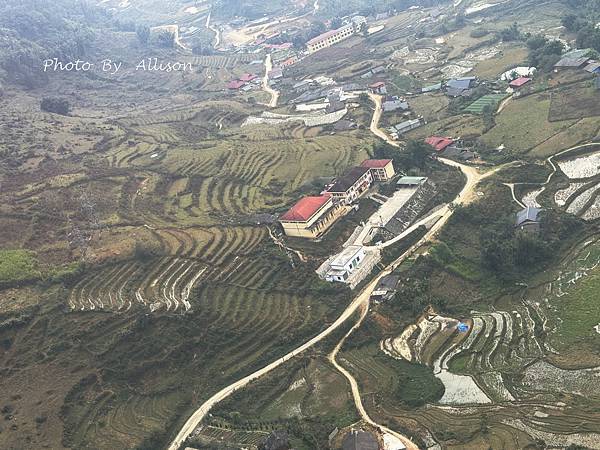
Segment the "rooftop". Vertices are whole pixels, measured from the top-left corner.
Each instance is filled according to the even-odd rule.
[[[246,82],[254,80],[256,77],[257,79],[257,75],[249,73],[246,73],[240,77],[239,80],[242,81]]]
[[[399,185],[410,185],[421,184],[427,181],[427,177],[426,177],[405,176],[399,179],[397,183]]]
[[[440,152],[446,149],[446,148],[454,143],[454,140],[450,138],[435,136],[431,136],[425,140],[425,142],[433,147],[438,151]]]
[[[238,80],[232,80],[227,84],[227,88],[230,89],[238,89],[242,87],[245,83],[244,81]]]
[[[342,250],[341,252],[336,255],[334,259],[330,263],[331,268],[338,267],[343,267],[355,257],[359,252],[363,250],[363,247],[359,245],[350,245]]]
[[[519,226],[527,222],[538,222],[538,217],[542,209],[538,208],[528,207],[517,213],[517,217],[516,226]]]
[[[307,45],[313,45],[336,34],[344,29],[349,28],[347,27],[352,27],[352,25],[345,25],[343,27],[325,32],[311,39],[307,42]]]
[[[531,81],[532,79],[528,77],[520,77],[510,82],[509,85],[512,87],[520,87]]]
[[[570,68],[578,68],[582,66],[588,62],[590,58],[584,57],[575,58],[569,57],[565,57],[558,61],[555,65],[555,67]]]
[[[280,217],[280,220],[284,221],[307,222],[330,200],[330,197],[326,195],[314,196],[305,197],[298,201],[293,207]]]
[[[369,432],[353,430],[345,436],[343,440],[342,447],[343,450],[379,450],[379,444],[376,438]]]
[[[345,193],[347,191],[369,171],[369,168],[365,167],[355,167],[350,169],[346,174],[336,180],[336,182],[327,190],[330,192],[341,192]]]
[[[374,89],[385,86],[385,83],[383,82],[378,82],[371,84],[369,87]]]
[[[374,168],[383,168],[387,166],[388,164],[392,163],[392,159],[370,159],[366,160],[361,163],[361,167]]]

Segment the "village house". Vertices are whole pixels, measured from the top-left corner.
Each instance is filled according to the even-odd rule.
[[[573,69],[580,69],[584,67],[588,64],[589,58],[585,57],[572,58],[574,57],[564,57],[554,65],[555,71]]]
[[[237,90],[243,87],[246,83],[240,80],[232,80],[227,84],[227,88],[231,90]]]
[[[377,285],[371,294],[371,299],[377,302],[388,300],[392,298],[396,292],[396,289],[401,276],[395,275],[390,274],[385,276],[380,279]]]
[[[387,92],[386,86],[384,82],[378,82],[371,84],[369,87],[370,92],[374,94],[383,95],[385,95]]]
[[[400,98],[396,96],[387,96],[382,103],[382,110],[385,112],[390,112],[395,111],[399,109],[405,111],[409,109],[409,104],[405,100]]]
[[[370,169],[373,180],[378,181],[387,181],[394,177],[395,173],[395,170],[393,166],[393,159],[369,159],[362,162],[360,166]]]
[[[329,264],[329,269],[325,275],[325,279],[330,282],[346,282],[350,275],[359,267],[360,263],[365,257],[364,247],[356,245],[352,245],[347,247],[332,260]]]
[[[430,145],[438,152],[442,152],[454,143],[454,140],[450,138],[444,137],[434,136],[426,138],[425,142]]]
[[[374,435],[368,432],[360,430],[351,430],[344,438],[342,444],[342,450],[380,450],[380,446],[378,441]]]
[[[596,74],[600,74],[600,62],[593,61],[590,61],[584,68],[584,70],[590,73]]]
[[[511,88],[514,90],[520,89],[528,83],[532,81],[532,79],[528,77],[519,77],[514,80],[510,81],[509,86]]]
[[[279,221],[283,228],[284,232],[287,236],[296,237],[309,238],[313,239],[320,236],[327,231],[336,220],[344,214],[345,210],[333,202],[333,198],[328,195],[315,196],[305,197],[298,201],[293,207],[280,217]]]
[[[472,91],[471,89],[474,87],[476,81],[476,77],[462,77],[464,78],[450,79],[446,84],[446,94],[452,97],[467,96],[471,95]]]
[[[398,139],[402,135],[414,129],[418,128],[424,124],[424,121],[421,117],[419,118],[405,121],[393,126],[389,128],[390,133],[393,139]]]
[[[365,192],[369,189],[373,181],[373,177],[370,169],[366,167],[354,167],[344,175],[336,180],[326,191],[332,196],[333,196],[334,202],[348,205],[356,200]]]
[[[517,217],[515,227],[520,231],[528,233],[535,233],[539,232],[540,228],[540,220],[539,216],[543,209],[531,207],[527,207],[517,213]]]

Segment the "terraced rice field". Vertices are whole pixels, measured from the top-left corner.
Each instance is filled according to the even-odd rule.
[[[250,263],[243,256],[252,253],[266,235],[265,229],[250,227],[216,228],[180,230],[174,229],[155,230],[155,236],[161,243],[161,251],[167,256],[161,257],[152,257],[142,261],[135,260],[112,264],[96,270],[79,280],[71,290],[68,300],[71,310],[100,310],[127,311],[133,307],[147,308],[152,312],[161,309],[168,311],[186,311],[191,308],[190,295],[194,287],[208,280],[219,280],[233,276],[242,285],[256,280],[257,275],[242,278],[247,275],[245,270],[236,271],[245,263]]]
[[[381,348],[392,357],[401,358],[409,356],[412,360],[432,367],[435,375],[442,380],[446,389],[440,404],[473,404],[509,401],[514,400],[514,396],[503,382],[502,373],[524,367],[544,353],[536,335],[536,323],[531,316],[535,313],[528,307],[510,312],[474,313],[467,324],[470,330],[466,333],[458,331],[459,320],[436,316],[420,320],[416,328],[412,327],[398,338],[387,340],[381,343]]]

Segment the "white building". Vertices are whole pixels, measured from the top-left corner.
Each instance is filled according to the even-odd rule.
[[[356,245],[352,245],[347,247],[332,260],[329,264],[329,269],[325,276],[325,280],[332,282],[336,281],[339,282],[346,282],[351,274],[357,269],[365,257],[364,247]]]

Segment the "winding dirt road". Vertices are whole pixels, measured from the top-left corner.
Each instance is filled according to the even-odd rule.
[[[264,91],[265,91],[271,95],[271,99],[268,105],[269,107],[273,108],[277,107],[277,104],[279,96],[279,91],[272,89],[269,84],[269,73],[272,69],[272,62],[271,55],[267,54],[264,65],[265,65],[265,74],[263,80],[262,86]]]

